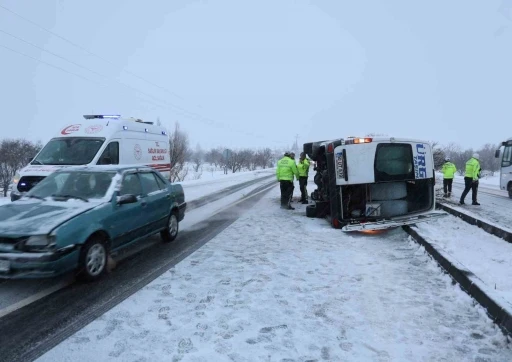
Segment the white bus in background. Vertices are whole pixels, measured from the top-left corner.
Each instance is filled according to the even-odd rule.
[[[306,216],[326,218],[334,228],[339,228],[343,231],[362,231],[383,229],[433,220],[448,214],[436,210],[434,163],[432,149],[428,142],[419,140],[400,138],[356,138],[350,137],[346,139],[337,139],[304,144],[304,151],[316,164],[314,181],[318,188],[310,195],[315,204],[306,206]]]
[[[501,158],[500,167],[500,189],[507,191],[510,198],[512,198],[512,137],[507,140],[502,142],[502,147],[496,151],[495,156],[497,158]]]
[[[145,122],[140,119],[130,118],[122,118],[118,115],[83,115],[85,121],[64,126],[59,131],[41,150],[26,167],[19,171],[14,178],[11,187],[11,201],[17,200],[43,179],[54,171],[63,167],[78,165],[106,165],[119,164],[149,166],[159,171],[168,179],[170,178],[170,164],[169,141],[166,129],[155,125],[151,122]]]

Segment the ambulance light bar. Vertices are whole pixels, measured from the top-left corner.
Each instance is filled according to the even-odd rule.
[[[86,119],[118,119],[122,116],[118,115],[84,115],[83,117]]]

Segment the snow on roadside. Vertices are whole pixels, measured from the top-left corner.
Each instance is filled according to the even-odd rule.
[[[401,229],[375,235],[345,234],[332,228],[323,220],[304,218],[304,205],[298,205],[295,211],[279,210],[279,190],[277,186],[255,206],[215,238],[163,275],[41,357],[38,361],[107,360],[117,358],[126,361],[198,361],[375,360],[512,360],[512,352],[506,345],[506,339],[480,308],[444,274],[416,243],[410,241]],[[233,214],[243,212],[233,207]]]
[[[490,187],[494,189],[499,189],[500,181],[500,175],[498,171],[494,176],[485,176],[480,179],[479,178],[479,183],[486,186]],[[454,182],[464,184],[464,176],[459,175],[455,175]],[[443,177],[443,174],[440,172],[436,172],[436,179],[440,180],[442,184]]]
[[[485,284],[484,289],[485,291],[499,296],[500,300],[496,300],[512,314],[512,244],[492,235],[477,227],[468,224],[459,218],[449,215],[448,217],[440,219],[433,223],[417,224],[418,233],[423,236],[450,260],[461,264]]]
[[[8,197],[2,197],[4,196],[0,197],[0,205],[2,205],[10,202],[10,198]]]
[[[191,201],[231,186],[256,179],[275,174],[275,169],[265,169],[267,170],[262,170],[243,172],[225,175],[214,180],[198,180],[179,182],[178,183],[182,185],[184,189],[186,201]]]

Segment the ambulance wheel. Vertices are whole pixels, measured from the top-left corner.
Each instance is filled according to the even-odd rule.
[[[308,205],[306,208],[306,216],[311,218],[315,218],[317,214],[316,206],[314,205]]]

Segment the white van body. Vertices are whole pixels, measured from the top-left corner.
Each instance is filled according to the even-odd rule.
[[[316,204],[308,206],[310,214],[319,217],[328,216],[333,227],[348,231],[376,230],[428,221],[440,217],[447,216],[445,212],[436,211],[434,163],[432,149],[428,142],[413,139],[385,137],[366,137],[341,139],[305,144],[304,150],[317,164],[316,169],[315,182],[319,188],[311,195]]]
[[[123,118],[117,115],[84,115],[84,122],[65,125],[59,131],[41,150],[28,165],[18,172],[12,183],[11,200],[14,201],[18,199],[43,179],[56,170],[64,167],[80,165],[104,165],[119,164],[148,166],[160,171],[168,180],[170,176],[170,166],[169,139],[165,128],[134,118]]]

